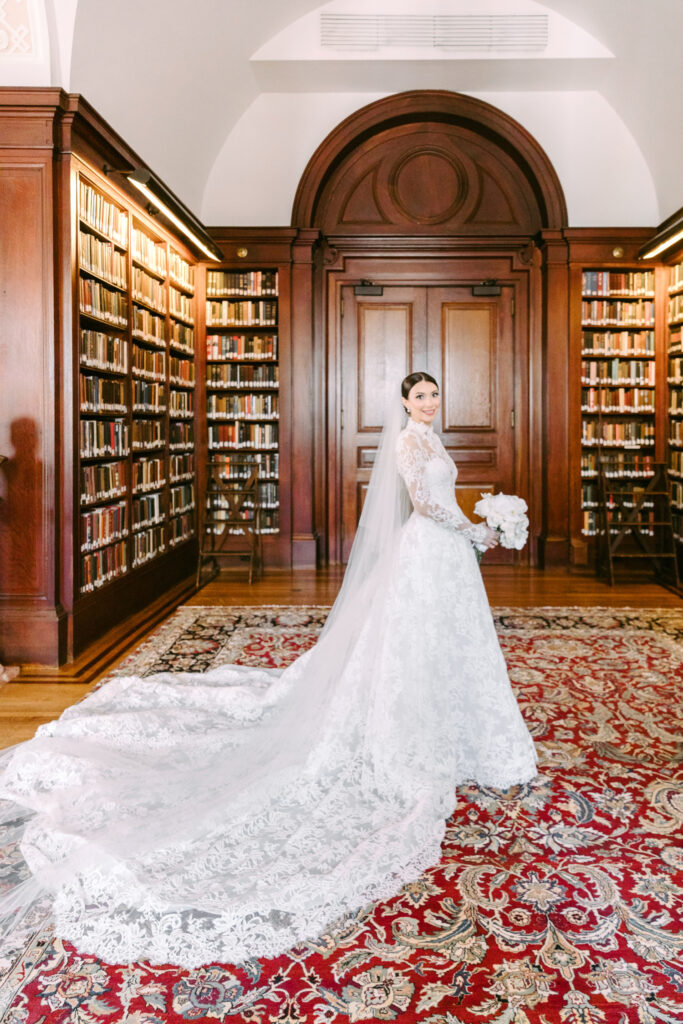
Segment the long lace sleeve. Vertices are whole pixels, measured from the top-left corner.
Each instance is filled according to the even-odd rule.
[[[444,481],[448,468],[440,457],[434,453],[414,434],[404,430],[397,441],[397,468],[406,485],[415,511],[454,531],[461,533],[474,544],[483,543],[486,533],[486,523],[473,524],[460,509],[455,498],[451,477]],[[430,466],[435,466],[436,473],[430,474]]]

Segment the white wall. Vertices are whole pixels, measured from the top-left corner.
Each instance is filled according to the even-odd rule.
[[[565,193],[570,226],[655,226],[660,220],[654,184],[648,166],[632,135],[615,111],[598,92],[562,92],[473,93],[519,121],[542,146],[556,169]],[[327,134],[349,114],[386,93],[262,93],[247,109],[228,136],[207,179],[201,210],[203,222],[214,225],[257,226],[289,225],[295,190],[308,160]]]

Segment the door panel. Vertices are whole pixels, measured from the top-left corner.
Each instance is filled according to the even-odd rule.
[[[425,359],[426,295],[424,288],[386,288],[383,296],[367,296],[357,299],[350,286],[342,289],[343,310],[342,335],[342,558],[347,560],[367,488],[381,431],[386,381],[399,381]]]
[[[473,507],[483,491],[515,492],[514,432],[511,425],[514,389],[514,352],[510,288],[497,297],[475,298],[468,287],[441,287],[397,288],[387,285],[382,296],[355,298],[352,287],[343,289],[344,307],[341,362],[343,418],[342,443],[342,513],[343,559],[347,559],[367,487],[380,433],[385,379],[398,382],[413,370],[426,370],[440,382],[442,402],[440,421],[435,424],[446,448],[458,467],[457,496],[463,511],[472,518]],[[514,561],[514,553],[497,549],[487,555],[487,563],[508,563]]]

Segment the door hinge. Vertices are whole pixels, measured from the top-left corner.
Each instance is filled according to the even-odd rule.
[[[514,430],[515,424],[515,411],[513,408],[511,411],[511,417],[510,422],[511,428],[513,428]]]
[[[344,300],[343,296],[340,300],[340,315],[343,319],[344,315]]]
[[[511,300],[511,314],[514,318],[515,314],[515,300],[513,297]]]

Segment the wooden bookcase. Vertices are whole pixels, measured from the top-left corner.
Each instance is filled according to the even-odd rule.
[[[683,254],[679,254],[677,261],[667,268],[667,381],[668,431],[667,435],[668,465],[672,496],[672,517],[674,532],[679,548],[679,561],[683,562]]]
[[[74,569],[74,616],[87,615],[90,595],[111,608],[118,596],[107,592],[114,582],[135,584],[141,569],[163,560],[196,537],[196,502],[194,441],[195,259],[118,187],[76,156],[72,168],[77,207],[72,213],[78,224],[77,295],[79,351],[78,466],[79,531],[76,546],[78,562]]]
[[[583,268],[581,282],[581,419],[582,534],[589,538],[597,534],[598,480],[601,463],[607,480],[646,480],[652,477],[655,445],[656,389],[655,344],[655,275],[652,269],[628,268],[607,271]]]
[[[125,174],[146,164],[81,97],[53,89],[4,89],[0,117],[0,208],[7,245],[0,256],[12,275],[6,319],[19,358],[3,361],[7,398],[3,439],[8,497],[0,530],[0,548],[17,553],[0,573],[0,645],[7,660],[57,664],[75,656],[125,618],[192,588],[197,559],[195,421],[196,256],[157,212],[144,206]]]
[[[278,314],[279,276],[277,268],[261,268],[236,270],[211,268],[206,270],[206,394],[207,446],[209,457],[222,463],[220,477],[224,480],[237,480],[240,471],[231,460],[231,454],[253,453],[259,468],[259,493],[261,512],[261,535],[276,535],[280,533],[280,439],[279,432],[280,410],[279,318]],[[245,508],[245,517],[254,512]]]

